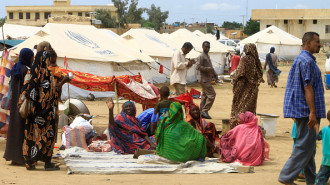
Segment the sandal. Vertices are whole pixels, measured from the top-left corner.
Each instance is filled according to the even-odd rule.
[[[29,170],[35,170],[37,168],[34,166],[28,168],[27,166],[26,169]]]
[[[53,171],[60,170],[60,167],[54,163],[50,163],[50,165],[45,165],[45,171]]]

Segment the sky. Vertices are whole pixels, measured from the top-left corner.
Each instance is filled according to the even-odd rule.
[[[220,25],[225,21],[235,21],[243,24],[243,15],[246,23],[246,15],[249,19],[251,15],[251,9],[305,9],[309,8],[311,9],[330,8],[330,0],[275,0],[271,1],[267,0],[139,0],[139,6],[145,8],[150,8],[151,4],[155,4],[156,6],[161,8],[162,11],[169,11],[169,17],[165,22],[170,24],[177,21],[182,22],[184,21],[188,23],[199,22],[204,22],[215,23]],[[54,0],[0,0],[0,17],[5,17],[6,15],[5,6],[11,6],[36,5],[52,5]],[[112,0],[71,0],[71,5],[103,5],[112,4]]]

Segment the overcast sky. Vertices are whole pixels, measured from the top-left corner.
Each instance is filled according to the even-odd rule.
[[[169,11],[169,17],[166,22],[171,23],[178,21],[182,22],[184,19],[187,23],[198,22],[213,22],[220,25],[225,21],[230,21],[243,22],[243,15],[250,17],[251,15],[251,9],[304,9],[309,8],[313,9],[326,8],[330,8],[330,0],[275,0],[271,1],[267,0],[139,0],[139,6],[142,7],[149,8],[153,4],[160,6],[162,11]],[[6,16],[5,6],[39,5],[52,5],[53,0],[0,0],[0,17]],[[71,5],[101,5],[112,4],[112,0],[71,0]],[[248,7],[248,12],[245,11]]]

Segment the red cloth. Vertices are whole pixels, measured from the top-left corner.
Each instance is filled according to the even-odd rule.
[[[262,165],[265,159],[265,142],[263,137],[261,128],[258,125],[258,118],[254,114],[250,112],[246,112],[239,115],[241,122],[238,126],[229,131],[223,136],[222,135],[220,143],[221,157],[222,161],[227,162],[239,162],[244,165],[251,166],[255,166]]]
[[[163,65],[160,65],[159,72],[159,73],[163,74]]]
[[[237,67],[239,63],[240,59],[240,57],[236,55],[234,55],[231,59],[230,63],[231,61],[231,68],[230,73],[234,71]]]
[[[147,108],[151,108],[155,106],[157,102],[157,97],[151,99],[140,96],[134,89],[130,89],[127,84],[129,84],[132,80],[139,83],[142,83],[142,78],[140,74],[133,76],[127,75],[119,76],[103,77],[87,73],[69,70],[62,68],[60,68],[66,76],[68,72],[72,72],[74,76],[70,83],[75,86],[82,89],[92,91],[115,91],[115,84],[116,84],[118,96],[120,96],[133,101],[142,105]]]

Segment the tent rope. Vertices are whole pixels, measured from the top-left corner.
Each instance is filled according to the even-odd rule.
[[[135,74],[131,72],[131,71],[119,64],[120,63],[115,62],[116,64],[124,69],[133,75],[135,75]]]

